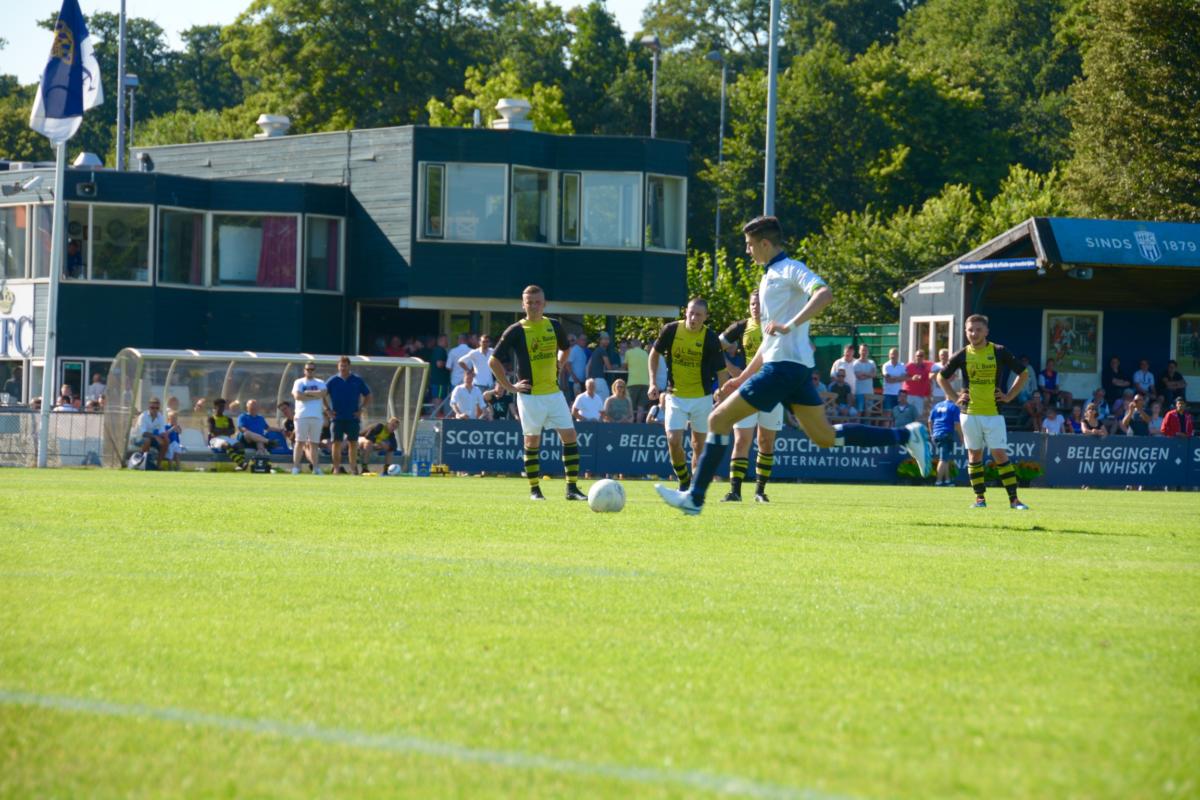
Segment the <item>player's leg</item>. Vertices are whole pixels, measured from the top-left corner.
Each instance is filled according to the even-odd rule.
[[[540,488],[540,448],[545,415],[544,403],[540,402],[541,396],[535,396],[519,393],[517,397],[517,404],[523,436],[524,452],[523,466],[525,475],[529,483],[531,500],[545,500]]]
[[[1018,499],[1017,482],[1014,466],[1009,459],[1007,449],[1007,432],[1004,419],[1001,415],[994,415],[983,418],[985,423],[987,446],[991,452],[993,460],[997,468],[997,473],[1008,496],[1010,507],[1015,510],[1029,510],[1027,506]]]
[[[580,464],[580,454],[574,422],[564,397],[560,392],[547,396],[550,407],[547,414],[547,424],[556,429],[562,442],[562,454],[566,483],[565,498],[571,501],[588,499],[577,487]]]
[[[671,463],[679,484],[680,491],[686,491],[690,484],[692,473],[683,443],[686,430],[672,430],[668,429],[666,433],[669,454]]]
[[[790,409],[811,441],[819,447],[826,448],[837,446],[886,447],[897,445],[905,448],[915,460],[923,476],[928,476],[932,471],[932,447],[926,427],[918,422],[910,423],[902,428],[885,428],[853,423],[831,425],[819,397],[813,390],[811,398],[800,398],[800,402],[791,401]]]
[[[711,394],[702,398],[688,400],[688,419],[691,429],[692,447],[692,467],[693,473],[697,470],[708,431],[708,417],[712,412],[714,407]]]
[[[755,501],[762,503],[769,502],[765,490],[773,470],[774,460],[774,449],[777,430],[773,430],[761,423],[758,427],[758,453],[756,459],[756,474]],[[781,405],[778,412],[782,415]]]
[[[730,470],[730,489],[723,501],[728,502],[736,502],[741,501],[741,487],[749,465],[748,455],[753,441],[753,422],[748,426],[743,424],[748,420],[752,420],[758,415],[752,414],[744,420],[739,420],[735,425],[733,433],[734,439]]]
[[[974,508],[986,508],[986,485],[984,475],[984,453],[987,442],[985,429],[982,424],[982,417],[977,414],[965,414],[961,417],[964,445],[968,453],[968,475],[970,484],[975,495]]]

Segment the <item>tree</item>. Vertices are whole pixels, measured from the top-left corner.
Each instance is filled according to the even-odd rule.
[[[571,37],[562,11],[558,6],[548,3],[539,6],[531,0],[490,0],[488,34],[484,39],[485,49],[478,53],[477,63],[481,65],[497,65],[506,60],[521,82],[529,85],[538,82],[548,85],[560,85],[568,78],[564,59]]]
[[[429,99],[427,106],[431,125],[437,127],[446,126],[471,127],[475,110],[479,110],[484,121],[495,118],[495,106],[500,99],[510,97],[528,98],[533,106],[529,117],[535,129],[542,132],[568,134],[573,132],[571,121],[567,116],[562,97],[562,89],[557,86],[545,86],[539,82],[527,87],[521,84],[515,63],[506,58],[487,78],[483,69],[473,66],[466,70],[464,93],[453,97],[449,105],[436,98]]]
[[[597,133],[606,122],[604,115],[610,85],[627,62],[626,47],[621,30],[614,17],[600,0],[593,0],[585,7],[574,7],[568,14],[568,21],[575,29],[568,50],[570,64],[567,78],[563,86],[565,104],[576,131],[582,133]]]
[[[242,105],[218,111],[210,109],[194,111],[181,110],[159,115],[139,126],[137,143],[142,146],[150,146],[252,138],[256,130],[255,121],[259,113]]]
[[[1097,216],[1148,219],[1200,220],[1200,51],[1200,16],[1191,0],[1097,0],[1098,22],[1083,65],[1084,78],[1075,88],[1069,116],[1073,126],[1071,138],[1074,154],[1069,169],[1069,180],[1074,198],[1086,212]]]
[[[244,94],[241,78],[237,75],[221,46],[221,27],[216,25],[204,25],[191,27],[180,34],[186,49],[175,58],[177,97],[177,108],[185,111],[218,110],[235,106],[242,102]]]
[[[0,158],[17,161],[53,161],[54,153],[48,139],[30,128],[29,124],[36,84],[21,87],[14,76],[0,76]]]

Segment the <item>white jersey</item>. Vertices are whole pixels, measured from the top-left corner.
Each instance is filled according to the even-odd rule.
[[[295,399],[295,417],[301,419],[313,418],[318,419],[323,419],[324,398],[319,397],[315,398],[302,396]],[[323,380],[313,378],[311,379],[302,377],[295,380],[292,387],[293,397],[298,393],[309,391],[325,391],[327,387]]]
[[[800,313],[815,292],[827,284],[803,263],[781,254],[767,265],[759,286],[760,322],[764,329],[771,322],[786,324]],[[760,351],[764,363],[783,361],[797,362],[811,368],[815,366],[814,349],[809,336],[809,322],[805,321],[787,334],[764,335]]]

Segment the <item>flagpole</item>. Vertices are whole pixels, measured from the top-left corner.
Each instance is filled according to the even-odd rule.
[[[126,5],[125,0],[121,0],[120,7],[117,79],[117,133],[116,156],[116,171],[124,171],[126,162],[125,131],[125,91],[124,86],[126,63],[125,65],[126,49]]]
[[[37,467],[47,468],[48,454],[48,434],[50,411],[57,399],[55,383],[56,376],[57,316],[59,282],[63,269],[65,234],[65,209],[64,190],[67,142],[57,143],[50,266],[48,290],[42,385],[42,403],[38,436]]]

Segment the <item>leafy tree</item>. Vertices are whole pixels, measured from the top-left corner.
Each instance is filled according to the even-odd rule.
[[[21,87],[14,76],[0,76],[0,158],[21,161],[53,161],[54,153],[48,139],[30,128],[29,121],[34,99],[36,84]]]
[[[431,125],[439,127],[444,126],[471,127],[475,110],[479,110],[485,122],[496,117],[495,107],[500,98],[513,97],[529,98],[532,106],[529,118],[533,122],[535,130],[550,133],[573,133],[573,127],[563,104],[562,89],[556,85],[548,87],[539,82],[527,87],[521,84],[515,63],[506,58],[501,64],[499,70],[486,77],[483,69],[473,66],[466,70],[464,93],[453,97],[449,105],[435,98],[429,100],[427,104]]]
[[[216,25],[203,25],[190,28],[180,33],[186,49],[175,58],[178,109],[196,111],[208,109],[218,110],[235,106],[241,102],[244,94],[241,79],[234,71],[227,56],[221,50],[221,27]]]
[[[1076,86],[1071,110],[1073,158],[1069,172],[1072,194],[1088,213],[1101,216],[1152,219],[1200,220],[1200,37],[1200,15],[1191,0],[1098,0],[1094,7],[1099,18],[1083,64],[1084,79]]]
[[[137,145],[150,146],[252,138],[257,130],[255,122],[259,113],[242,105],[218,111],[210,109],[194,111],[179,110],[154,117],[139,126],[137,133]]]
[[[478,54],[478,63],[497,65],[506,60],[521,82],[527,84],[541,82],[547,85],[560,85],[568,78],[564,59],[571,37],[563,12],[558,6],[548,3],[539,5],[531,0],[491,0],[488,11],[489,31],[484,41],[485,49]]]
[[[565,105],[578,133],[597,133],[606,122],[605,115],[609,87],[627,63],[626,47],[621,30],[615,19],[600,0],[592,0],[587,6],[573,8],[568,14],[568,21],[575,29],[568,50],[570,64],[567,78],[563,85]]]

